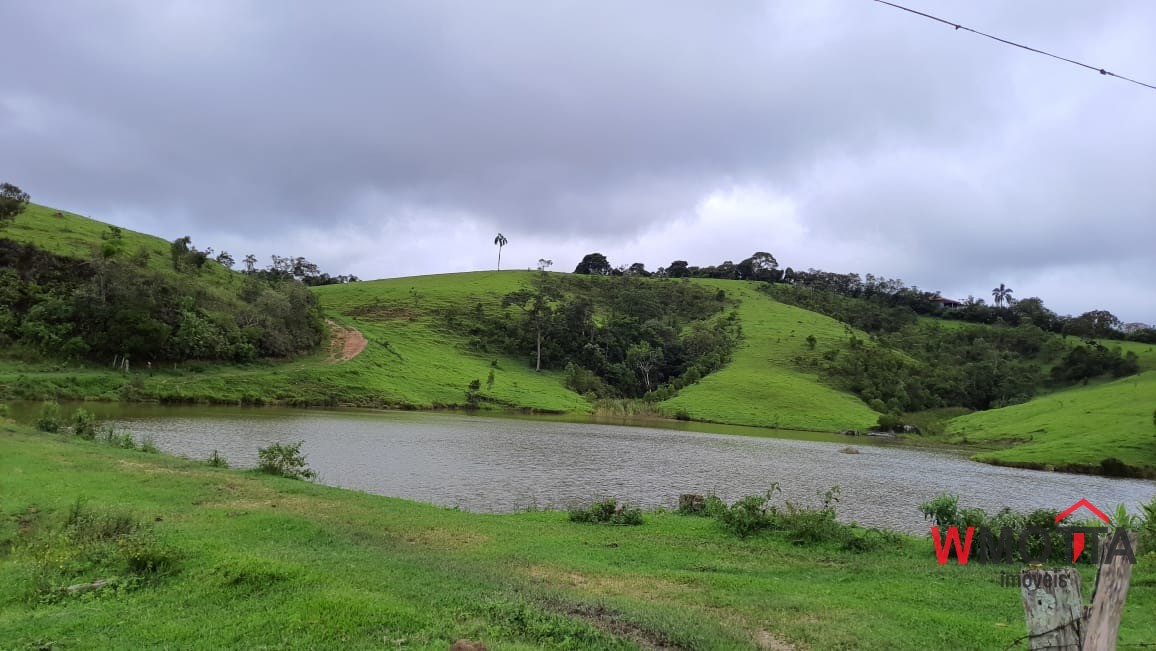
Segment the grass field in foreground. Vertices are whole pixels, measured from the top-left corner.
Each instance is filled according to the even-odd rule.
[[[843,324],[823,315],[775,301],[756,289],[756,284],[733,281],[696,280],[703,284],[724,289],[741,303],[738,309],[743,331],[743,339],[728,366],[680,392],[677,396],[663,403],[668,412],[685,411],[692,419],[735,424],[828,431],[850,428],[865,429],[877,422],[879,416],[854,395],[827,386],[814,374],[796,369],[794,358],[808,349],[805,337],[813,334],[820,349],[844,345],[849,334]]]
[[[560,512],[479,515],[239,471],[214,469],[198,463],[0,426],[0,639],[4,648],[354,648],[445,649],[459,637],[484,642],[492,649],[744,649],[1002,649],[1025,632],[1019,591],[1000,587],[998,566],[936,566],[928,539],[905,538],[896,548],[855,554],[829,546],[797,546],[772,533],[741,540],[719,530],[713,521],[670,514],[649,514],[640,528],[569,523]],[[180,553],[177,572],[138,589],[37,604],[26,601],[28,562],[18,543],[37,530],[49,533],[80,496],[88,508],[126,511],[153,523],[161,538]],[[1156,641],[1156,563],[1148,556],[1135,568],[1122,625],[1122,644]]]
[[[1083,466],[1098,467],[1103,459],[1114,458],[1156,476],[1156,426],[1153,422],[1153,412],[1156,408],[1156,371],[1147,371],[1142,374],[1092,386],[1073,388],[1039,397],[1029,402],[996,410],[974,413],[951,420],[948,424],[948,432],[956,442],[1001,442],[1016,443],[1015,447],[981,454],[977,460],[1038,466]]]

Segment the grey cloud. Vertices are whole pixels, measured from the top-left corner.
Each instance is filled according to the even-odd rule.
[[[731,185],[761,185],[799,199],[817,251],[834,241],[880,246],[880,272],[892,268],[924,286],[946,285],[979,266],[1011,273],[1079,258],[1085,263],[1140,254],[1156,201],[1150,181],[1156,94],[950,29],[870,2],[367,2],[237,2],[157,3],[127,0],[114,3],[5,3],[0,22],[21,27],[0,45],[0,57],[13,62],[0,93],[0,172],[45,201],[90,214],[150,214],[173,227],[259,242],[266,233],[339,225],[374,230],[426,218],[441,228],[500,228],[540,240],[620,241],[675,218],[689,219],[704,196]],[[919,7],[1076,56],[1105,60],[1120,71],[1156,79],[1156,40],[1136,26],[1156,24],[1156,8],[1143,3],[995,2],[925,1]],[[1086,226],[1091,215],[1114,228],[1141,228],[1136,237],[1119,238]]]

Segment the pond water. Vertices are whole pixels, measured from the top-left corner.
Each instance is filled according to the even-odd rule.
[[[1123,502],[1133,509],[1156,496],[1156,482],[1002,468],[973,462],[958,452],[867,442],[831,436],[784,433],[788,438],[769,438],[767,430],[750,429],[760,437],[688,431],[651,423],[638,426],[532,418],[504,418],[446,413],[97,405],[86,406],[142,439],[150,436],[162,451],[203,460],[216,448],[236,467],[255,466],[257,449],[272,442],[304,442],[302,450],[322,483],[479,512],[509,512],[534,507],[565,508],[608,496],[647,508],[676,505],[679,493],[714,493],[727,500],[767,490],[774,481],[782,486],[782,499],[809,504],[818,504],[817,493],[837,484],[841,489],[839,517],[865,525],[914,532],[928,531],[917,506],[945,490],[961,494],[961,503],[994,512],[1005,505],[1022,512],[1036,508],[1063,509],[1083,497],[1105,510]],[[841,451],[852,444],[859,455]],[[731,433],[749,428],[720,428]]]

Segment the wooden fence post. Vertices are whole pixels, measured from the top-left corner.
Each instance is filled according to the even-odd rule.
[[[1108,560],[1107,555],[1109,544],[1102,544],[1100,563],[1097,572],[1095,589],[1091,606],[1088,610],[1083,651],[1113,651],[1116,647],[1119,626],[1130,580],[1133,560],[1118,554]],[[1125,532],[1130,548],[1134,554],[1137,549],[1137,535],[1133,532]]]
[[[1084,622],[1084,613],[1081,599],[1080,578],[1077,570],[1073,568],[1056,569],[1026,569],[1021,572],[1021,594],[1025,611],[1029,636],[1029,649],[1049,649],[1057,651],[1080,651]]]
[[[1079,573],[1075,568],[1047,569],[1026,569],[1021,572],[1021,592],[1028,628],[1029,649],[1037,650],[1048,649],[1059,651],[1114,651],[1134,560],[1121,553],[1108,558],[1110,546],[1106,541],[1100,547],[1101,552],[1091,606],[1084,608],[1082,601]],[[1124,532],[1131,550],[1135,553],[1138,537],[1132,532]]]

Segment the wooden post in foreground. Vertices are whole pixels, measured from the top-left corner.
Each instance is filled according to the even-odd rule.
[[[1021,593],[1026,615],[1029,637],[1028,649],[1048,649],[1059,651],[1081,651],[1084,619],[1079,572],[1073,568],[1056,569],[1026,569],[1021,572]]]
[[[1132,569],[1132,560],[1118,554],[1107,559],[1108,545],[1102,544],[1091,607],[1084,608],[1082,601],[1079,574],[1075,568],[1047,569],[1026,569],[1021,572],[1021,592],[1029,634],[1029,649],[1050,649],[1058,651],[1114,651]],[[1126,532],[1131,550],[1136,551],[1137,539],[1136,533]]]
[[[1087,613],[1087,620],[1083,651],[1113,651],[1116,647],[1119,626],[1132,570],[1132,562],[1120,555],[1116,555],[1108,562],[1106,545],[1102,545],[1100,564],[1098,568],[1092,604]],[[1130,547],[1135,554],[1137,550],[1137,535],[1133,532],[1127,532]]]

